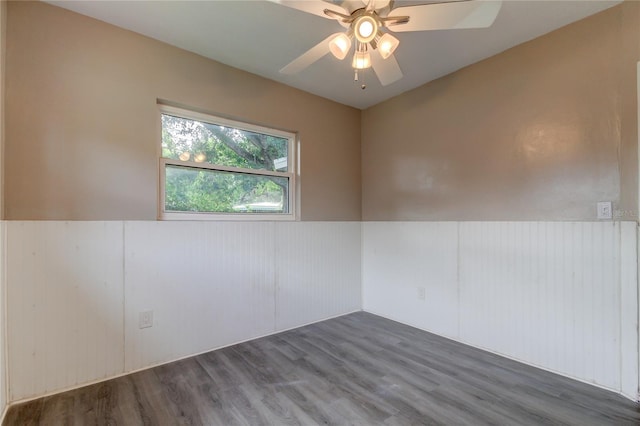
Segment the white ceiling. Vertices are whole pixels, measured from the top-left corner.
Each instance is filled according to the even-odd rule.
[[[612,0],[579,0],[565,1],[515,0],[505,1],[493,26],[486,29],[446,30],[395,34],[401,41],[395,55],[404,74],[402,79],[386,87],[381,86],[372,71],[368,69],[361,77],[368,87],[363,91],[355,81],[349,60],[339,61],[329,54],[299,74],[291,76],[279,74],[281,68],[332,33],[344,30],[337,22],[266,1],[64,1],[54,0],[49,3],[122,27],[229,65],[344,104],[363,109],[531,39],[620,3]],[[422,3],[419,1],[396,1],[396,5]]]

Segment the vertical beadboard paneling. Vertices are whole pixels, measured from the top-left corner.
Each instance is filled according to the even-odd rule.
[[[364,310],[404,322],[436,333],[455,338],[458,334],[457,242],[458,226],[455,222],[367,222],[363,224],[363,306]],[[425,289],[425,300],[418,299],[418,290],[421,287]]]
[[[506,223],[485,223],[467,222],[460,225],[460,306],[461,340],[536,365],[614,389],[620,389],[619,335],[620,325],[620,242],[619,223],[610,222],[594,223],[550,223],[528,222]]]
[[[126,285],[125,302],[126,371],[131,371],[270,333],[275,330],[274,279],[274,223],[222,222],[125,222]],[[153,309],[155,322],[152,328],[138,329],[139,312]]]
[[[276,328],[281,330],[361,309],[361,226],[359,222],[287,222],[275,224],[276,280],[277,284],[276,313]]]
[[[618,391],[632,397],[638,386],[637,287],[637,260],[635,222],[543,222],[377,223],[363,223],[363,277],[364,309],[516,359]],[[422,285],[426,288],[426,302],[417,301],[416,288]]]
[[[358,309],[362,281],[364,309],[515,358],[632,395],[638,384],[637,288],[635,223],[438,222],[378,223],[118,222],[9,222],[5,224],[8,311],[9,401],[16,401],[160,363]],[[153,328],[138,329],[138,314],[145,310],[154,310],[155,322]],[[418,298],[418,287],[425,287],[425,301]]]
[[[636,222],[621,222],[621,293],[620,297],[621,311],[621,390],[624,395],[635,400],[638,398],[638,383],[640,355],[638,319],[638,276],[637,272],[638,252],[638,227]]]
[[[123,371],[122,272],[122,222],[7,222],[7,245],[8,331],[10,400],[14,401],[69,387],[118,374]]]
[[[7,385],[8,381],[6,365],[6,355],[7,351],[6,336],[6,253],[6,223],[0,220],[0,423],[3,419],[3,415],[8,405],[8,392]]]
[[[7,279],[10,300],[9,319],[10,399],[14,401],[63,389],[190,355],[358,309],[360,305],[360,223],[189,222],[8,222]],[[154,324],[152,328],[139,329],[139,312],[154,310]]]

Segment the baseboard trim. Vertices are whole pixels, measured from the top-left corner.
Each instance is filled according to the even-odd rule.
[[[421,330],[458,343],[481,350],[532,367],[545,371],[573,380],[602,389],[622,396],[634,402],[640,402],[640,393],[635,396],[624,394],[621,390],[612,388],[592,382],[558,371],[542,366],[495,351],[488,348],[472,344],[468,342],[457,339],[451,336],[444,335],[418,325],[406,322],[392,316],[366,309],[363,309],[362,311]]]
[[[356,309],[351,311],[323,318],[283,329],[278,330],[239,341],[216,347],[188,355],[125,372],[84,383],[49,392],[40,395],[9,402],[5,408],[0,424],[1,425],[4,418],[10,407],[32,401],[42,398],[90,386],[139,372],[193,357],[239,344],[285,332],[317,323],[362,311],[361,309]]]
[[[2,414],[0,417],[0,425],[3,425],[7,414],[10,407],[10,404],[6,404],[2,412]]]

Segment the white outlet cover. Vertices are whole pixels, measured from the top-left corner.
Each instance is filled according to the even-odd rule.
[[[151,311],[144,311],[139,313],[139,327],[140,329],[152,327],[153,325],[153,311],[149,310]]]
[[[597,205],[597,219],[599,220],[603,220],[612,219],[612,202],[610,201],[604,201],[602,202],[598,202]]]

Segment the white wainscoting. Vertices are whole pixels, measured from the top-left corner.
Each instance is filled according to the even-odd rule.
[[[7,222],[7,264],[9,295],[9,356],[10,402],[25,399],[99,380],[293,327],[358,310],[361,305],[360,223],[198,222]],[[155,322],[152,328],[138,329],[139,312],[153,309]]]
[[[274,332],[274,227],[272,223],[210,222],[127,222],[125,226],[125,311],[126,371],[131,371]],[[145,310],[154,310],[154,327],[138,329],[138,314]]]
[[[453,222],[372,222],[363,224],[363,309],[386,316],[411,325],[429,324],[429,330],[440,335],[455,338],[459,335],[458,326],[457,246],[457,224]],[[418,299],[418,290],[421,287],[425,289],[425,300]]]
[[[7,296],[9,401],[13,402],[69,388],[234,343],[360,309],[363,304],[365,310],[635,397],[638,383],[637,274],[636,226],[634,222],[567,223],[493,222],[283,223],[225,222],[6,222],[5,244]],[[154,310],[154,327],[138,329],[138,314],[145,310]],[[424,288],[425,300],[419,300],[419,288]]]
[[[123,222],[7,222],[8,349],[9,365],[9,400],[14,401],[51,392],[119,374],[123,371]]]
[[[348,312],[359,311],[361,307],[361,223],[339,223],[323,222],[311,223],[300,222],[296,223],[276,223],[276,275],[277,279],[276,316],[276,329],[282,330]]]
[[[363,309],[368,311],[516,359],[614,390],[635,399],[638,385],[638,337],[637,333],[636,222],[474,222],[384,223],[363,223]],[[418,298],[419,287],[425,288],[425,301]]]
[[[7,359],[6,354],[7,349],[6,340],[6,278],[5,274],[6,270],[6,224],[0,221],[0,425],[3,421],[8,407],[8,388],[6,363]]]

